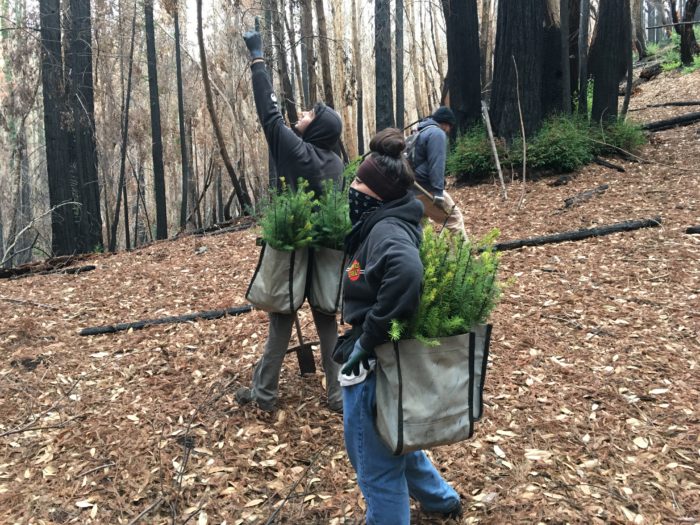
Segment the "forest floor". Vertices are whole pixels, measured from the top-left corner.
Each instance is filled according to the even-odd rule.
[[[86,337],[77,335],[81,328],[241,305],[257,260],[256,230],[159,242],[131,252],[91,257],[96,270],[78,275],[39,275],[0,282],[0,523],[132,523],[143,512],[142,523],[330,523],[362,523],[363,502],[343,446],[342,417],[326,409],[322,375],[300,377],[295,356],[289,356],[281,376],[280,410],[274,416],[238,406],[232,395],[238,385],[248,384],[267,335],[267,317],[260,311],[217,320],[157,326],[137,331]],[[700,224],[700,124],[653,134],[640,155],[648,164],[612,159],[626,168],[623,174],[594,164],[578,171],[567,185],[553,187],[551,177],[527,182],[523,207],[516,207],[524,186],[516,180],[508,185],[509,200],[502,202],[496,183],[452,188],[472,235],[480,236],[497,226],[504,241],[661,215],[661,227],[578,241],[503,252],[501,277],[513,280],[492,317],[494,327],[485,394],[485,416],[470,441],[432,450],[432,458],[463,497],[464,514],[459,523],[700,523],[700,236],[685,234],[686,227]],[[700,86],[700,72],[684,76],[670,73],[640,87],[631,107],[686,98]],[[686,108],[655,108],[632,112],[632,118],[645,122],[693,111]],[[564,208],[565,197],[608,183],[609,190],[577,206]],[[299,314],[306,339],[317,338],[306,306]],[[414,523],[435,522],[414,509]]]

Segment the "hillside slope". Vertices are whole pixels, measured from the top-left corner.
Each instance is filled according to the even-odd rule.
[[[280,410],[274,417],[236,406],[232,393],[239,384],[247,384],[266,337],[267,315],[257,311],[233,318],[163,326],[102,336],[79,337],[79,328],[241,305],[257,259],[256,230],[162,242],[131,252],[92,258],[97,270],[85,274],[36,276],[0,283],[0,523],[129,523],[145,510],[144,523],[181,523],[196,512],[190,523],[265,523],[281,504],[275,519],[280,523],[361,523],[362,501],[343,447],[342,419],[325,408],[321,374],[300,378],[295,357],[290,356],[282,373]],[[568,185],[552,187],[547,179],[527,183],[523,207],[516,209],[523,188],[517,180],[509,185],[510,200],[502,203],[496,183],[453,189],[471,234],[479,236],[498,226],[504,241],[659,215],[663,227],[580,241],[504,252],[502,278],[514,280],[493,316],[494,332],[486,389],[486,414],[471,441],[431,451],[435,460],[465,499],[464,523],[697,523],[700,518],[700,341],[700,237],[683,233],[688,226],[700,224],[700,124],[654,134],[640,155],[650,163],[624,162],[625,174],[594,165],[581,170]],[[700,72],[685,76],[669,74],[642,86],[631,107],[687,98],[700,87]],[[609,190],[580,206],[564,209],[564,198],[605,183]],[[632,112],[633,118],[646,122],[689,111],[685,108],[655,108]],[[300,313],[305,338],[316,340],[307,306]],[[415,511],[416,524],[430,519]]]

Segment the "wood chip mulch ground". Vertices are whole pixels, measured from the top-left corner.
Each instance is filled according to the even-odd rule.
[[[267,317],[260,311],[223,319],[160,326],[108,335],[79,337],[81,328],[241,305],[257,259],[256,229],[220,235],[182,238],[111,256],[97,255],[82,264],[95,264],[97,270],[77,275],[40,275],[0,282],[0,523],[28,523],[363,523],[363,502],[343,447],[342,417],[326,409],[321,373],[300,378],[295,357],[290,355],[282,372],[280,410],[272,416],[235,404],[234,389],[248,382],[267,335]],[[640,155],[648,164],[611,159],[626,168],[625,174],[593,164],[580,171],[566,185],[551,187],[552,177],[526,182],[524,203],[517,209],[523,186],[517,180],[508,185],[510,199],[502,203],[496,183],[452,188],[474,237],[499,227],[502,241],[661,216],[662,227],[502,253],[502,277],[511,282],[492,318],[494,329],[485,396],[487,408],[472,440],[430,452],[446,478],[463,496],[464,514],[458,523],[631,523],[700,523],[700,236],[685,234],[687,227],[700,224],[700,124],[654,134]],[[671,73],[640,87],[631,107],[687,98],[700,86],[700,73],[682,76]],[[684,113],[687,107],[638,110],[631,115],[642,123]],[[567,209],[564,199],[606,183],[610,189]],[[307,307],[300,313],[305,338],[317,339]],[[443,523],[414,509],[415,523]]]

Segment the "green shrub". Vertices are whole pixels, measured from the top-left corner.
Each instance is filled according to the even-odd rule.
[[[419,254],[424,267],[423,287],[418,309],[413,319],[403,323],[394,320],[389,334],[392,339],[415,338],[429,345],[437,344],[436,339],[469,332],[473,326],[486,320],[497,303],[501,293],[502,283],[496,280],[500,255],[492,250],[493,243],[499,232],[495,228],[475,246],[460,236],[452,236],[448,232],[437,234],[431,226],[426,226]]]
[[[332,180],[326,180],[323,186],[324,192],[317,202],[316,208],[312,216],[312,221],[314,229],[313,246],[342,250],[345,236],[350,232],[352,226],[349,216],[349,207],[347,195],[336,187]]]
[[[601,129],[600,125],[591,128],[591,135],[594,153],[599,154],[620,154],[621,150],[632,153],[638,152],[641,146],[645,144],[647,140],[639,124],[626,120],[620,118],[614,122],[606,124]]]
[[[570,172],[590,162],[592,158],[591,144],[588,135],[587,126],[580,119],[558,115],[546,119],[540,129],[528,144],[527,157],[529,167],[536,169],[551,169],[560,172]]]
[[[313,239],[313,227],[311,222],[314,203],[314,191],[308,191],[308,182],[300,178],[297,183],[298,190],[294,191],[286,185],[282,177],[282,191],[271,195],[269,203],[263,207],[261,223],[263,240],[273,248],[283,251],[292,251],[310,245]]]
[[[483,126],[477,125],[458,137],[452,150],[448,156],[446,163],[446,170],[448,174],[466,176],[480,176],[487,175],[495,171],[495,165],[490,144],[485,130]],[[503,145],[498,141],[497,146],[499,157],[503,155],[505,151]]]

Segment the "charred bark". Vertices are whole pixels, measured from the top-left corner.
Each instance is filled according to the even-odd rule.
[[[447,48],[448,62],[447,83],[450,96],[450,106],[455,114],[457,121],[457,130],[463,132],[479,121],[481,113],[481,84],[480,77],[477,73],[481,68],[479,49],[479,30],[476,0],[443,0],[442,5],[446,23]]]

